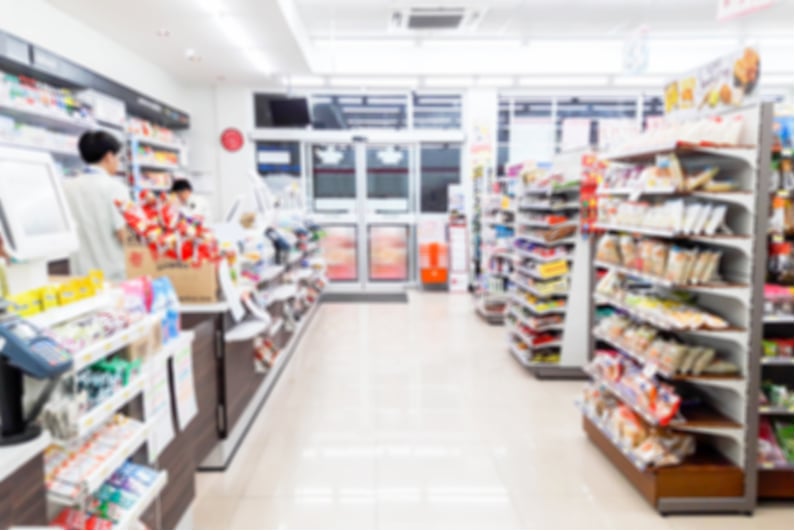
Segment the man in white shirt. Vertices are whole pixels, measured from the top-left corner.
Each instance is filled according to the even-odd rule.
[[[188,179],[176,178],[172,185],[171,192],[177,199],[180,205],[181,211],[186,215],[194,217],[200,217],[206,219],[207,215],[207,205],[201,198],[194,195],[192,185]]]
[[[126,279],[123,247],[125,222],[114,203],[116,199],[127,201],[130,197],[128,189],[120,180],[113,177],[119,170],[119,161],[118,154],[121,148],[119,141],[109,133],[104,131],[89,131],[82,135],[78,144],[81,156],[87,166],[82,174],[65,182],[65,195],[78,228],[79,248],[70,258],[70,273],[74,275],[85,275],[92,269],[102,270],[106,279],[113,281],[120,281]]]

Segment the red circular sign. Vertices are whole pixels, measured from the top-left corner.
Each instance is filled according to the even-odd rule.
[[[228,151],[235,152],[241,149],[244,143],[244,137],[240,130],[233,128],[226,128],[221,135],[221,145]]]

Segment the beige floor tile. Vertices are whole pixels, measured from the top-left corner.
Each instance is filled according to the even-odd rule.
[[[753,516],[659,516],[585,436],[575,404],[584,382],[541,382],[524,371],[506,351],[505,327],[486,326],[474,315],[469,295],[410,293],[410,304],[336,304],[323,306],[226,473],[198,475],[194,520],[197,528],[274,529],[490,529],[513,528],[548,529],[764,529],[793,527],[793,507],[782,505],[764,506]]]

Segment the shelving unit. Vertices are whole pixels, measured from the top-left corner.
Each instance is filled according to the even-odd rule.
[[[516,229],[516,216],[514,194],[514,187],[517,180],[516,175],[499,176],[486,186],[486,193],[482,194],[480,207],[481,217],[481,235],[482,241],[481,254],[484,258],[485,269],[482,273],[476,303],[476,312],[489,324],[504,324],[506,305],[513,269],[513,257],[510,242]]]
[[[568,307],[585,306],[590,282],[589,263],[590,243],[579,236],[579,191],[580,161],[579,154],[569,153],[557,157],[550,173],[565,176],[564,184],[537,185],[540,170],[530,168],[523,176],[517,191],[516,231],[513,243],[514,264],[511,305],[508,316],[511,324],[508,336],[509,350],[519,363],[539,378],[585,378],[582,367],[586,361],[587,346],[581,330],[585,327],[581,312],[567,312]],[[555,234],[554,230],[571,229],[575,232]]]
[[[595,261],[593,266],[621,277],[628,291],[636,291],[637,281],[656,290],[683,290],[697,296],[696,305],[727,320],[731,325],[724,329],[692,329],[662,315],[639,309],[614,298],[594,293],[590,301],[590,348],[595,349],[598,343],[617,351],[624,361],[642,371],[644,377],[664,380],[680,392],[687,390],[699,398],[700,407],[696,410],[686,407],[668,425],[669,429],[696,435],[696,452],[678,465],[640,470],[624,447],[611,437],[598,418],[585,413],[582,423],[587,436],[660,513],[752,512],[755,506],[757,482],[756,461],[759,373],[758,359],[761,342],[761,286],[764,280],[765,241],[753,236],[764,232],[767,218],[767,184],[769,179],[772,112],[770,104],[740,108],[730,116],[741,116],[745,127],[741,148],[714,148],[677,143],[612,154],[606,158],[612,162],[653,163],[658,155],[675,153],[685,169],[715,165],[719,167],[721,177],[737,183],[742,189],[733,205],[743,213],[733,219],[736,235],[694,236],[649,228],[600,223],[595,226],[602,232],[648,236],[673,242],[683,241],[711,248],[728,249],[723,255],[720,272],[731,280],[723,284],[679,285],[614,264]],[[598,334],[594,327],[597,306],[606,306],[634,321],[677,337],[684,344],[710,347],[739,367],[740,373],[726,376],[667,374],[648,362],[643,354],[626,349]],[[658,424],[657,419],[610,382],[595,377],[595,385],[613,396],[653,426]],[[702,201],[725,201],[723,194],[692,194]],[[652,200],[664,200],[677,193],[654,190]],[[601,190],[598,195],[609,196],[613,191]],[[617,195],[626,195],[627,190],[615,190]],[[644,190],[632,190],[642,196]]]
[[[758,487],[757,494],[760,499],[793,499],[793,463],[773,462],[764,462],[761,454],[757,462],[757,479]],[[786,386],[791,394],[793,390],[793,357],[771,357],[761,356],[759,360],[760,382],[769,381],[774,384]],[[778,179],[771,179],[772,186],[769,198],[772,213],[774,201],[792,200],[791,178],[785,178],[786,171],[785,164],[792,168],[793,156],[792,149],[777,149],[772,153],[777,159]],[[775,312],[764,314],[763,321],[764,339],[774,338],[793,340],[793,315]],[[767,422],[774,423],[779,422],[793,424],[793,408],[770,405],[760,405],[758,412],[760,417],[759,423]],[[793,245],[793,233],[782,226],[777,227],[771,223],[768,228],[767,235],[768,251],[775,244]],[[770,282],[792,288],[792,283],[786,284],[780,279],[769,278]],[[760,429],[760,446],[762,433]]]
[[[168,191],[174,179],[175,173],[187,164],[187,150],[185,145],[139,134],[131,133],[128,138],[129,144],[131,184],[135,190],[141,190]],[[144,155],[140,153],[147,150],[165,152],[176,155],[178,162],[174,162],[159,160],[152,155]],[[154,172],[167,174],[167,179],[162,179],[163,182],[153,181],[152,176],[148,172]]]

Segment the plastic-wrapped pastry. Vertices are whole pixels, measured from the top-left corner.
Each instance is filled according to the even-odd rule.
[[[621,263],[619,252],[618,239],[615,235],[605,234],[599,241],[596,252],[597,260],[617,264]]]
[[[693,365],[692,370],[692,375],[700,375],[709,364],[714,359],[715,355],[715,350],[710,348],[703,348],[700,355]]]
[[[636,245],[633,239],[630,235],[622,235],[619,242],[621,262],[625,267],[635,268],[637,265]]]

